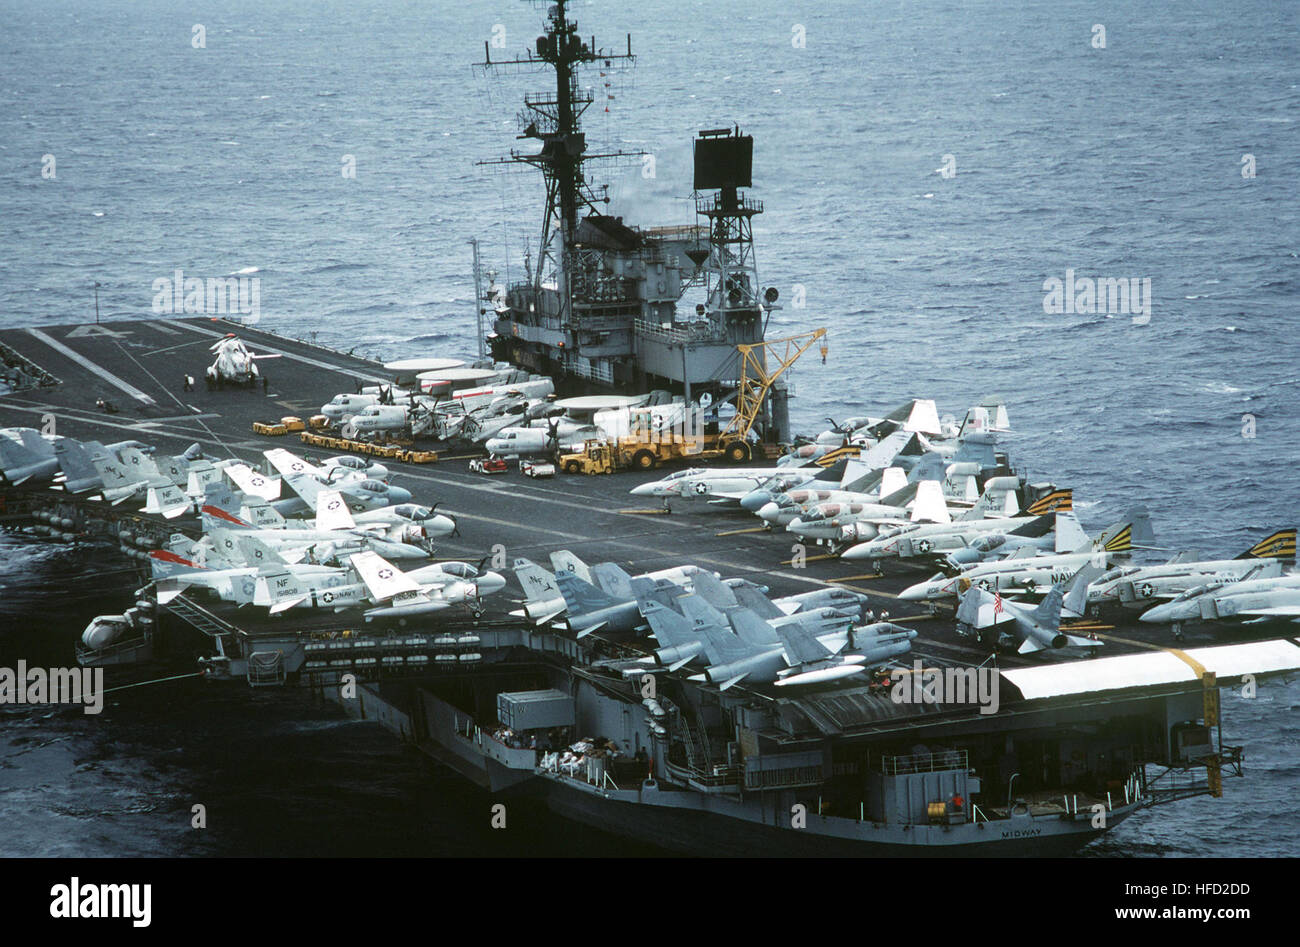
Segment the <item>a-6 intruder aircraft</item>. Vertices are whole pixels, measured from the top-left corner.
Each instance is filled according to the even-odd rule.
[[[1153,602],[1170,599],[1194,587],[1225,579],[1240,579],[1249,575],[1256,580],[1281,576],[1284,563],[1295,561],[1297,532],[1295,527],[1276,531],[1234,559],[1222,560],[1197,560],[1194,554],[1182,553],[1162,565],[1121,567],[1109,571],[1093,582],[1088,591],[1088,604],[1095,606],[1118,605],[1143,609]]]
[[[333,489],[341,494],[350,511],[357,513],[411,503],[411,493],[404,488],[390,485],[380,480],[365,478],[336,479],[333,483],[329,481],[329,474],[322,469],[282,449],[264,452],[268,460],[281,474],[283,481],[296,496],[276,501],[273,505],[283,516],[297,516],[308,515],[315,510],[319,494],[322,490]]]
[[[466,606],[476,617],[482,613],[482,597],[500,591],[505,585],[505,579],[497,573],[490,571],[481,572],[477,567],[465,562],[443,562],[403,573],[376,553],[366,552],[350,556],[351,564],[363,581],[375,606],[363,613],[367,622],[379,618],[401,620],[442,610],[457,605]]]

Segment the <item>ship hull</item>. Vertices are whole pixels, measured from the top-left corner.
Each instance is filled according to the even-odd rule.
[[[805,829],[785,828],[723,813],[716,808],[707,809],[622,800],[591,791],[571,781],[547,778],[546,805],[558,816],[643,843],[684,854],[717,857],[1062,857],[1072,855],[1105,833],[1088,825],[1043,817],[932,829],[927,827],[880,826],[808,815]],[[1108,820],[1107,829],[1114,827],[1132,812],[1114,812]],[[831,833],[831,822],[840,823],[834,831],[852,831],[856,838]],[[657,793],[663,795],[695,796],[691,793]],[[913,836],[915,843],[902,840]]]

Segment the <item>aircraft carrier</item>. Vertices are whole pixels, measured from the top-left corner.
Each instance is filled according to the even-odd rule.
[[[437,457],[385,452],[393,483],[457,520],[458,532],[437,542],[439,558],[491,563],[496,571],[561,550],[638,573],[690,564],[753,581],[778,596],[837,586],[867,594],[870,609],[918,632],[900,668],[985,673],[999,695],[997,711],[965,699],[901,702],[887,680],[870,675],[808,689],[695,681],[687,670],[646,674],[644,635],[598,631],[585,635],[518,617],[518,587],[477,607],[394,624],[367,623],[356,613],[295,609],[280,619],[186,593],[160,605],[144,563],[175,534],[201,535],[197,514],[168,518],[45,487],[7,484],[0,492],[0,523],[62,542],[92,542],[142,569],[134,603],[139,632],[104,649],[78,648],[77,659],[125,675],[201,652],[200,667],[215,687],[303,685],[386,727],[495,794],[534,793],[563,815],[663,847],[707,854],[1055,854],[1079,849],[1138,810],[1199,794],[1222,795],[1224,777],[1242,774],[1243,748],[1227,743],[1218,703],[1220,683],[1244,673],[1277,674],[1300,666],[1300,643],[1267,627],[1193,626],[1175,648],[1164,630],[1126,620],[1080,622],[1071,629],[1104,641],[1106,656],[1079,663],[992,652],[957,632],[951,609],[930,610],[896,597],[919,576],[905,565],[870,571],[755,525],[753,518],[697,501],[663,507],[628,493],[658,473],[527,479],[516,469],[492,477],[470,471],[467,456],[440,444],[419,444]],[[483,65],[553,71],[555,89],[528,98],[522,135],[542,148],[503,159],[540,168],[547,184],[541,241],[522,282],[475,288],[493,357],[553,377],[558,388],[636,391],[667,387],[689,401],[720,403],[741,383],[750,354],[762,375],[763,330],[780,294],[758,282],[750,225],[763,206],[748,195],[754,142],[735,129],[705,130],[695,143],[695,225],[641,231],[605,214],[583,168],[590,159],[578,118],[591,101],[576,85],[579,66],[630,59],[580,36],[557,1],[533,53]],[[197,444],[206,455],[264,466],[263,451],[280,446],[311,457],[331,452],[287,434],[264,436],[282,417],[309,417],[337,393],[395,381],[381,364],[218,318],[155,318],[0,330],[0,350],[11,392],[0,398],[0,425],[78,439],[142,442],[170,456]],[[252,387],[203,385],[210,348],[231,333],[266,360]],[[789,442],[784,387],[769,375],[760,394],[759,437],[770,447]],[[676,306],[693,287],[704,300],[683,318]]]
[[[685,672],[656,676],[657,692],[647,697],[645,677],[627,674],[649,647],[639,635],[574,633],[517,618],[517,588],[476,618],[467,612],[399,626],[369,626],[354,615],[323,612],[274,620],[185,595],[158,609],[149,642],[84,660],[124,664],[201,650],[208,677],[260,686],[301,683],[337,700],[352,714],[376,720],[490,791],[540,793],[558,813],[669,848],[708,853],[1050,854],[1077,849],[1140,808],[1196,794],[1222,792],[1222,778],[1241,773],[1242,748],[1223,744],[1214,680],[1260,660],[1293,666],[1299,644],[1266,627],[1240,631],[1193,626],[1175,649],[1166,630],[1133,624],[1086,626],[1107,645],[1088,667],[1009,654],[995,657],[1001,698],[997,714],[969,704],[896,704],[879,684],[840,683],[794,695],[768,686],[720,688],[688,680]],[[40,427],[67,437],[144,441],[169,454],[197,443],[212,456],[236,456],[254,463],[273,445],[319,454],[289,439],[255,436],[253,423],[311,411],[334,393],[386,377],[381,364],[206,317],[0,330],[7,357],[42,384],[0,399],[0,427]],[[989,651],[955,632],[951,610],[930,611],[894,597],[919,574],[901,566],[880,575],[812,549],[805,562],[794,562],[788,534],[755,528],[751,517],[684,502],[669,512],[628,495],[632,486],[658,476],[629,473],[532,481],[515,470],[493,478],[470,472],[465,458],[443,454],[434,465],[388,460],[395,483],[457,518],[460,534],[438,542],[438,557],[505,562],[567,548],[589,562],[612,561],[635,573],[691,563],[768,586],[774,596],[837,585],[870,594],[872,608],[920,633],[902,666],[916,659],[929,669],[988,665]],[[168,520],[49,489],[4,488],[4,523],[66,541],[104,543],[106,556],[140,557],[175,532],[199,533],[194,515]],[[200,377],[213,342],[235,330],[252,350],[281,356],[266,365],[266,388],[185,391],[185,375]],[[542,708],[545,732],[596,749],[564,768],[543,748],[501,737],[501,727],[514,705]],[[1140,668],[1105,665],[1120,656],[1146,656]],[[347,673],[360,682],[354,693],[339,686]]]

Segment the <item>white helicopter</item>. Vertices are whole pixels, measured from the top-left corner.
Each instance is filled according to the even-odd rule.
[[[209,349],[217,354],[214,362],[206,370],[206,379],[209,389],[222,387],[226,384],[253,385],[260,376],[256,362],[260,359],[279,358],[279,354],[256,355],[250,352],[241,340],[232,333],[228,334]]]

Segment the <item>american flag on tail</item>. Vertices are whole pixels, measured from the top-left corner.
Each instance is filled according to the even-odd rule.
[[[1000,592],[995,590],[995,599],[993,613],[995,616],[1004,612],[1002,597],[1001,599]]]

